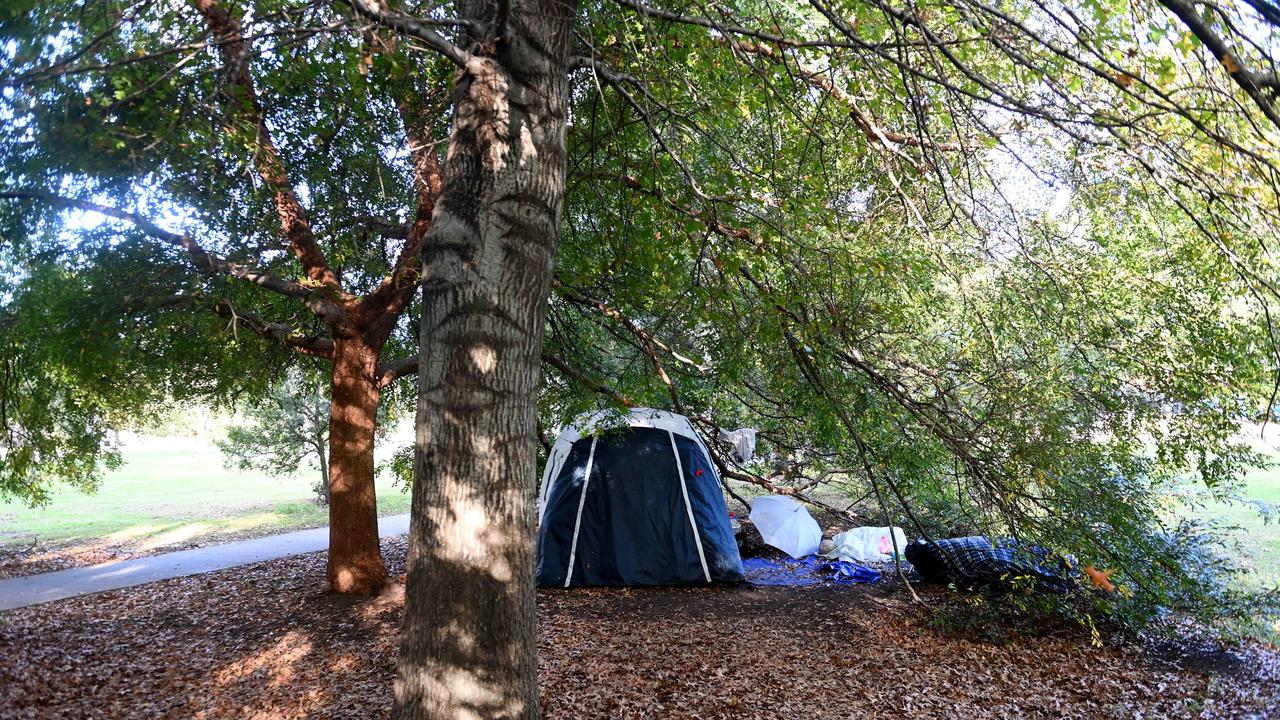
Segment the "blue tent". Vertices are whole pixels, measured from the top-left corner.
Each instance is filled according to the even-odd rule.
[[[685,417],[657,410],[635,409],[619,421],[603,415],[584,417],[560,434],[549,455],[540,495],[537,578],[540,587],[663,585],[741,581],[743,569],[716,471],[699,436]]]

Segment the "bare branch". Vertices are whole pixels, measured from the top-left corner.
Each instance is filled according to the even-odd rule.
[[[1256,10],[1267,23],[1280,28],[1280,7],[1269,0],[1243,0],[1249,5]]]
[[[378,23],[403,35],[414,38],[424,43],[431,49],[441,54],[459,67],[465,67],[472,55],[459,47],[431,28],[432,25],[471,26],[470,22],[463,20],[450,20],[444,21],[412,17],[392,10],[384,0],[341,0],[358,13],[368,17]]]

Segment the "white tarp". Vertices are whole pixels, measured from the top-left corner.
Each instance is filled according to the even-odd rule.
[[[907,544],[905,534],[900,527],[858,527],[832,537],[835,547],[823,555],[828,558],[854,562],[885,562],[893,559],[894,545],[892,540],[896,539],[898,552],[903,552]]]
[[[722,442],[729,444],[734,448],[730,454],[732,460],[739,465],[744,465],[752,461],[756,444],[756,428],[741,428],[733,431],[719,430],[718,439]]]
[[[797,559],[817,552],[822,539],[821,528],[800,503],[788,496],[775,495],[756,498],[753,502],[750,518],[765,542]]]

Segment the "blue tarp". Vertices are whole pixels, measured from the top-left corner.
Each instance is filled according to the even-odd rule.
[[[748,583],[760,586],[807,586],[830,582],[839,584],[874,583],[880,579],[879,571],[846,561],[831,561],[814,554],[797,560],[792,558],[770,559],[757,557],[742,559],[743,573]]]

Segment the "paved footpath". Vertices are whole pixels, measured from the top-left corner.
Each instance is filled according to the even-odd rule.
[[[129,587],[172,578],[201,574],[288,556],[326,550],[328,545],[328,527],[322,527],[140,558],[36,575],[0,580],[0,611],[8,610],[88,594]],[[409,514],[401,514],[379,518],[379,535],[383,537],[408,533]]]

